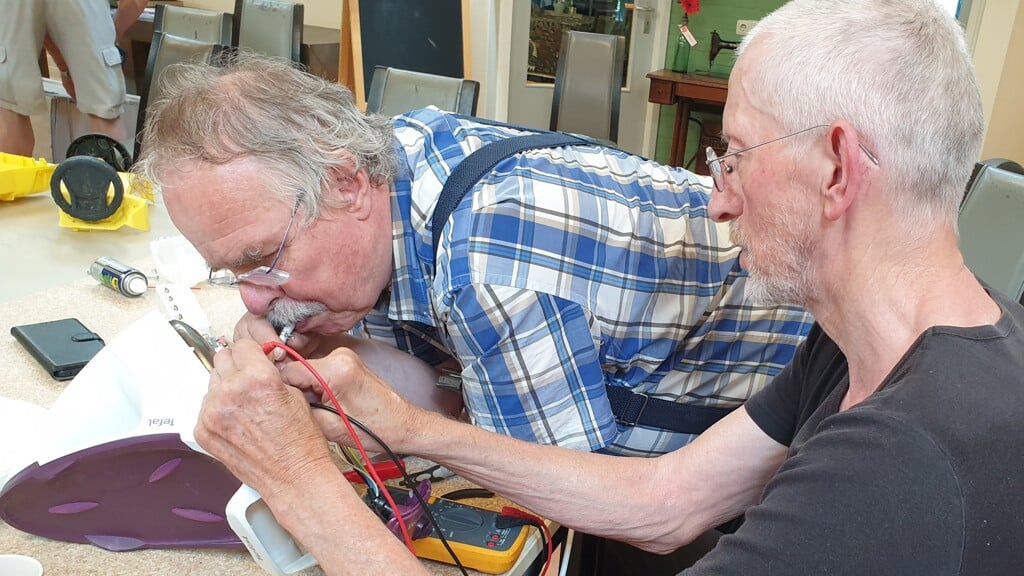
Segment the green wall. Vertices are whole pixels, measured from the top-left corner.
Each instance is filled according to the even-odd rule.
[[[757,20],[784,4],[786,0],[701,0],[701,10],[689,17],[689,26],[698,43],[690,50],[688,72],[699,74],[708,74],[708,58],[711,33],[716,30],[723,40],[737,42],[740,38],[735,34],[736,20]],[[655,157],[658,162],[668,163],[676,110],[675,106],[661,106]],[[670,69],[675,56],[678,39],[678,25],[684,13],[678,2],[673,0],[670,29],[668,34],[665,67]],[[710,72],[714,76],[727,77],[734,62],[735,56],[732,50],[723,50],[717,56]],[[696,124],[690,124],[686,149],[686,160],[696,152],[700,134]],[[718,115],[690,114],[695,120],[721,123]]]

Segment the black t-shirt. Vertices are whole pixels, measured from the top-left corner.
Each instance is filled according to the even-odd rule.
[[[793,361],[770,385],[746,402],[747,412],[770,437],[790,448],[787,459],[766,488],[761,503],[747,510],[745,523],[735,534],[724,537],[706,558],[683,575],[919,575],[923,576],[1024,574],[1024,308],[994,294],[1004,313],[995,325],[970,328],[934,327],[923,333],[872,396],[844,412],[837,412],[848,385],[847,361],[834,342],[816,325]]]

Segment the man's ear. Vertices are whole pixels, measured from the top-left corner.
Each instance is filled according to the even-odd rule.
[[[357,219],[364,219],[370,214],[373,204],[373,193],[375,188],[370,182],[368,173],[365,169],[357,168],[354,158],[346,152],[338,152],[338,161],[328,169],[328,185],[332,194],[338,201],[340,210]]]
[[[838,220],[850,209],[858,195],[862,193],[864,184],[859,145],[859,136],[850,124],[844,120],[838,120],[828,127],[826,136],[825,155],[827,171],[822,188],[824,216],[830,220]]]

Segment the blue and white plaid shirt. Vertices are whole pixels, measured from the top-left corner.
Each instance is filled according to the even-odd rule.
[[[615,454],[652,455],[672,451],[695,438],[690,435],[616,424],[604,385],[622,386],[660,398],[702,406],[735,407],[766,384],[791,358],[811,327],[811,316],[798,308],[754,306],[744,300],[745,275],[738,263],[739,249],[728,241],[728,227],[716,225],[707,215],[709,188],[691,173],[603,147],[585,146],[528,151],[504,160],[474,186],[450,217],[435,258],[431,235],[431,217],[442,186],[456,165],[473,151],[492,141],[521,133],[509,128],[475,123],[428,108],[395,118],[401,173],[394,183],[392,202],[395,271],[390,295],[353,332],[387,341],[434,364],[451,355],[461,362],[465,405],[474,425],[526,440],[584,450],[604,450]]]

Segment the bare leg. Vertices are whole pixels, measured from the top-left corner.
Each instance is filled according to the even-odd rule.
[[[120,142],[126,137],[126,132],[124,124],[121,118],[108,119],[89,114],[89,118],[92,133],[101,133],[107,135]]]
[[[0,152],[4,152],[28,157],[32,156],[35,140],[30,117],[19,114],[7,109],[0,108]]]

